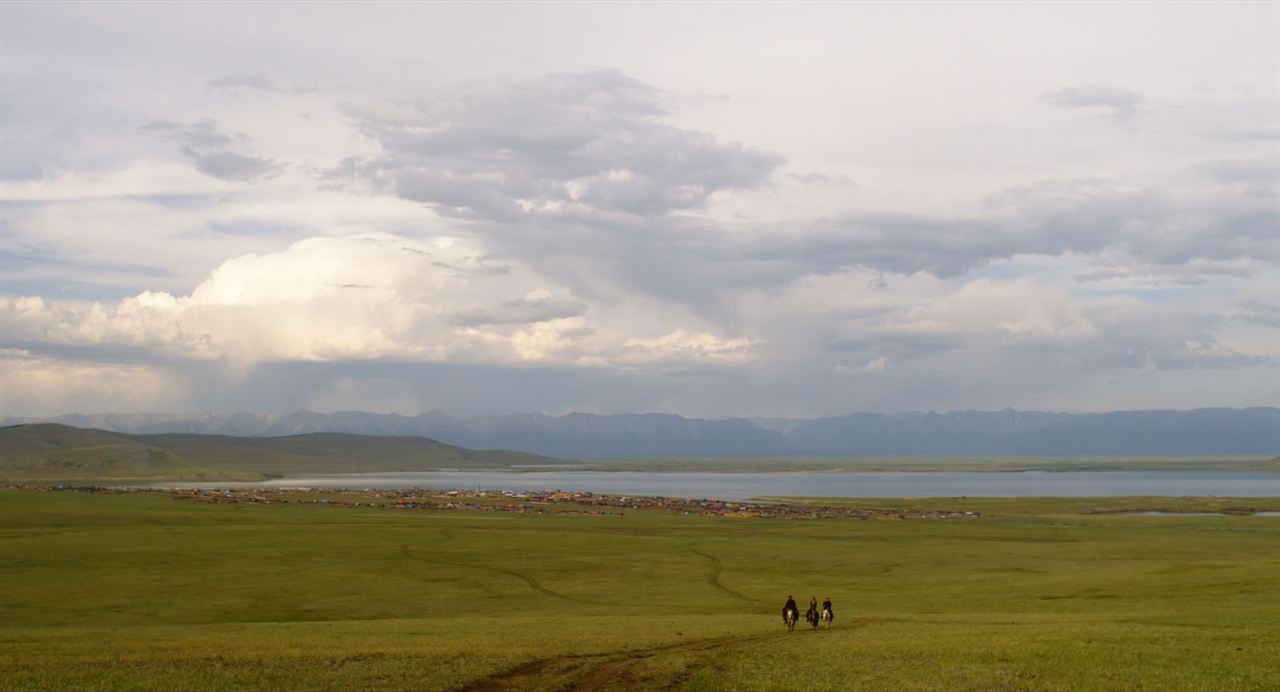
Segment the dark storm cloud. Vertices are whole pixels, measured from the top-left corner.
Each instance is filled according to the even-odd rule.
[[[1228,260],[1266,256],[1277,215],[1269,205],[1228,197],[1182,207],[1161,190],[1127,186],[1100,179],[1045,181],[1008,189],[991,197],[982,213],[950,216],[855,210],[786,228],[761,228],[671,216],[671,212],[700,207],[714,191],[758,187],[781,164],[781,158],[667,124],[663,93],[616,72],[554,75],[386,109],[345,107],[354,124],[382,145],[382,157],[348,160],[334,175],[370,183],[374,188],[431,205],[446,214],[483,221],[500,252],[522,257],[589,297],[613,289],[636,290],[710,311],[718,310],[718,295],[740,288],[782,286],[800,276],[860,267],[903,274],[926,272],[942,277],[960,276],[993,261],[1025,254],[1052,256],[1112,251],[1155,264],[1177,265],[1201,258]],[[1068,87],[1045,97],[1061,107],[1102,107],[1128,115],[1141,101],[1141,94],[1116,87]],[[1266,175],[1265,164],[1237,164],[1206,168],[1203,174],[1220,184],[1232,184],[1242,175]],[[843,176],[791,174],[804,185],[851,185]],[[566,257],[599,257],[599,262],[569,262]]]
[[[183,153],[193,160],[198,170],[208,175],[228,181],[251,181],[264,175],[276,168],[276,164],[269,160],[242,155],[231,151],[216,151],[208,153],[202,153],[197,150],[184,148]]]
[[[1009,190],[993,197],[985,214],[958,216],[925,215],[857,210],[811,223],[801,229],[785,232],[777,230],[738,235],[741,241],[712,250],[728,258],[770,263],[778,271],[803,271],[825,273],[856,266],[903,274],[925,272],[942,277],[957,276],[992,261],[1020,254],[1060,255],[1066,252],[1092,252],[1123,239],[1125,226],[1153,205],[1149,193],[1120,190],[1098,181],[1049,181]]]
[[[780,166],[782,158],[669,124],[665,93],[614,71],[558,75],[494,84],[451,95],[382,107],[344,106],[354,125],[381,145],[382,156],[349,159],[330,175],[432,206],[442,213],[479,222],[472,226],[488,236],[498,254],[522,258],[587,297],[632,290],[689,305],[707,314],[722,311],[721,297],[738,289],[784,286],[798,277],[859,267],[902,274],[925,272],[944,278],[964,275],[995,261],[1022,255],[1110,254],[1132,258],[1137,264],[1180,265],[1203,258],[1219,261],[1269,257],[1278,213],[1266,195],[1229,193],[1183,203],[1168,190],[1093,178],[1041,181],[992,194],[980,212],[961,215],[930,215],[860,209],[784,226],[710,221],[672,212],[697,209],[716,191],[757,188]],[[1074,86],[1047,95],[1045,100],[1065,108],[1101,107],[1125,116],[1142,102],[1141,94],[1118,87]],[[1250,161],[1211,165],[1198,174],[1212,184],[1238,189],[1241,176],[1266,175],[1265,165]],[[802,185],[852,185],[843,175],[788,174]]]
[[[1057,107],[1071,109],[1099,109],[1109,112],[1119,118],[1128,118],[1144,102],[1143,94],[1124,87],[1101,85],[1075,85],[1064,87],[1053,92],[1043,94],[1041,98],[1046,102]]]
[[[212,149],[229,148],[238,141],[230,135],[221,131],[213,120],[205,119],[194,123],[189,124],[165,120],[155,120],[147,122],[139,128],[144,132],[155,133],[173,138],[184,146],[197,149]]]
[[[182,123],[162,120],[146,122],[140,129],[144,132],[161,135],[178,143],[180,151],[193,162],[197,169],[206,174],[224,180],[238,182],[248,182],[269,174],[279,169],[281,165],[271,160],[250,156],[234,151],[233,147],[245,144],[245,136],[233,136],[222,131],[212,119],[205,119],[194,123]]]
[[[457,216],[509,220],[527,211],[556,210],[556,204],[649,217],[702,206],[715,191],[758,187],[783,161],[778,155],[724,142],[707,133],[677,127],[666,122],[669,112],[661,92],[615,71],[575,74],[559,74],[383,109],[347,105],[344,110],[356,126],[383,147],[382,157],[349,160],[334,174],[363,179],[405,198],[434,205],[443,212]]]
[[[1280,228],[1280,214],[1273,194],[1226,194],[1193,203],[1184,203],[1159,190],[1131,189],[1104,180],[1048,181],[1012,188],[989,198],[985,213],[955,216],[852,211],[813,224],[803,232],[758,234],[749,242],[722,249],[741,257],[805,267],[817,274],[855,265],[902,274],[925,272],[942,277],[961,275],[995,260],[1026,254],[1056,256],[1068,253],[1089,254],[1106,250],[1120,252],[1140,264],[1183,265],[1201,259],[1226,261],[1244,259],[1274,261],[1275,229]],[[1264,167],[1251,165],[1213,169],[1224,180],[1267,174]],[[1240,275],[1244,268],[1200,264],[1210,273]]]
[[[872,333],[855,337],[834,339],[829,346],[832,351],[857,355],[864,359],[882,356],[889,358],[895,363],[900,363],[908,360],[940,354],[964,347],[966,342],[961,336],[952,334],[937,334],[913,332],[895,328],[877,330]]]
[[[496,247],[522,257],[586,297],[606,297],[610,290],[632,290],[691,306],[716,320],[727,315],[736,291],[781,288],[802,276],[830,274],[857,267],[898,274],[928,273],[940,277],[958,277],[1014,256],[1108,255],[1113,258],[1113,276],[1085,274],[1083,281],[1139,274],[1173,277],[1189,286],[1208,276],[1248,277],[1275,260],[1275,232],[1280,220],[1273,197],[1245,195],[1224,187],[1225,193],[1184,201],[1162,191],[1122,186],[1107,180],[1044,181],[994,194],[980,214],[933,215],[853,210],[827,219],[787,225],[725,224],[685,217],[654,220],[579,209],[553,216],[527,215],[512,223],[487,226]]]

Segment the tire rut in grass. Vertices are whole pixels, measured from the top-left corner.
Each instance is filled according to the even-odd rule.
[[[784,638],[796,634],[789,631],[784,633],[760,634],[742,637],[726,637],[660,646],[634,652],[629,657],[613,659],[592,669],[584,679],[572,689],[581,692],[594,692],[636,664],[648,658],[665,653],[690,653],[730,648],[739,645]],[[684,671],[686,677],[702,666],[698,666],[693,669]],[[823,635],[818,633],[822,630],[814,630],[812,634]],[[674,689],[675,685],[667,688]]]
[[[586,678],[573,687],[574,692],[595,692],[608,683],[624,671],[642,660],[639,656],[621,659],[615,659],[593,669]]]
[[[691,547],[690,551],[710,561],[712,565],[712,571],[706,580],[710,585],[736,599],[749,603],[757,606],[757,602],[738,591],[734,590],[723,583],[720,578],[723,571],[723,566],[720,559],[712,555]]]
[[[566,687],[579,692],[594,692],[607,684],[633,666],[647,658],[666,653],[687,653],[713,650],[785,637],[793,633],[783,632],[743,636],[723,637],[664,645],[612,654],[584,655],[569,655],[536,660],[506,671],[476,681],[461,688],[461,692],[496,692],[513,688],[522,682],[536,682],[536,677],[552,668],[565,667],[570,671],[583,671],[575,674],[577,682]]]
[[[414,554],[407,546],[401,546],[402,554],[406,557],[413,559],[445,564],[500,573],[521,580],[534,591],[550,597],[572,602],[594,605],[625,606],[629,604],[623,604],[591,600],[568,595],[558,592],[547,587],[533,577],[515,570],[500,567],[462,562],[440,558],[433,559]]]
[[[460,688],[461,692],[497,692],[508,689],[511,683],[523,677],[536,676],[555,664],[567,660],[567,658],[551,658],[537,660],[509,670],[503,673],[476,681]]]
[[[498,567],[460,563],[452,563],[471,568],[483,569],[508,575],[523,581],[535,591],[554,598],[575,602],[597,604],[595,602],[563,594],[546,587],[533,577],[514,570]]]

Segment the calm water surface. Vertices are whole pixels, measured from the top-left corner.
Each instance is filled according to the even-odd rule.
[[[1127,514],[1133,517],[1230,517],[1230,514],[1223,512],[1163,512],[1154,509],[1147,512],[1117,512],[1117,514]],[[1254,512],[1248,517],[1280,517],[1280,512]]]
[[[393,489],[400,488],[588,491],[602,493],[739,500],[763,496],[859,497],[916,497],[1119,496],[1142,495],[1175,496],[1280,496],[1280,474],[1237,472],[1047,472],[983,473],[962,472],[792,473],[714,473],[596,472],[574,471],[496,472],[440,471],[432,472],[353,474],[291,478],[257,483],[180,484],[176,487],[365,488]]]

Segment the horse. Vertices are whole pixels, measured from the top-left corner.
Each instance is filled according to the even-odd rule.
[[[815,608],[810,608],[806,613],[806,620],[813,628],[817,628],[819,623],[819,614]]]
[[[795,609],[789,608],[784,610],[784,622],[789,630],[789,631],[793,631],[795,627],[798,613]]]
[[[834,617],[832,610],[829,608],[823,608],[820,617],[822,622],[826,623],[828,627],[833,623]]]

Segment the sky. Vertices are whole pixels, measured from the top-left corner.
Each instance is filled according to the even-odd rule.
[[[546,4],[0,3],[0,414],[315,410],[461,414],[667,412],[699,417],[832,415],[858,411],[1017,409],[1084,411],[1280,405],[1280,3]]]

